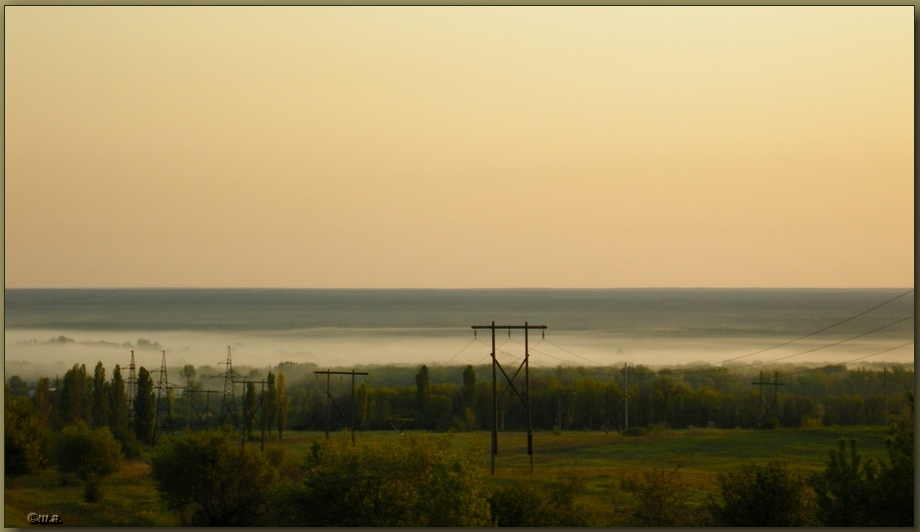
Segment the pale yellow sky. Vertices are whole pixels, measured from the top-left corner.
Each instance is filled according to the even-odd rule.
[[[914,286],[913,7],[5,7],[5,279],[7,287],[867,287]]]

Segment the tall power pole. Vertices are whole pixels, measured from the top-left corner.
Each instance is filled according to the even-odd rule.
[[[510,388],[523,404],[526,410],[528,453],[530,457],[530,464],[531,474],[534,470],[534,455],[533,438],[529,378],[529,330],[534,329],[546,330],[547,326],[530,326],[527,321],[523,326],[515,325],[496,326],[494,320],[491,325],[471,326],[474,331],[481,329],[491,329],[492,343],[492,349],[491,354],[493,379],[492,383],[493,393],[493,421],[491,459],[491,474],[494,475],[495,469],[495,457],[498,453],[498,402],[500,397],[497,392],[497,370],[501,371],[508,385],[502,390],[501,396]],[[512,377],[510,378],[496,358],[496,352],[495,333],[496,329],[508,330],[510,335],[510,329],[523,329],[525,333],[525,355],[522,363]],[[514,385],[514,379],[520,372],[524,368],[525,378],[524,396],[520,393]]]
[[[760,401],[764,410],[764,420],[771,416],[775,417],[775,412],[777,400],[777,394],[778,386],[785,384],[778,382],[778,372],[775,371],[774,382],[765,382],[763,379],[763,373],[761,370],[759,381],[750,383],[753,385],[760,385]],[[763,399],[763,385],[773,386],[774,388],[773,400],[769,409]]]
[[[134,402],[136,394],[136,388],[137,382],[134,352],[132,349],[127,384],[127,402],[128,414],[130,419],[134,419]]]
[[[329,439],[331,420],[331,406],[334,406],[343,420],[348,424],[351,435],[353,446],[355,445],[355,424],[356,404],[354,403],[355,391],[355,375],[369,375],[365,372],[355,372],[354,370],[347,372],[338,372],[327,370],[325,371],[314,371],[315,374],[327,374],[327,388],[326,392],[327,398],[327,417],[326,438]],[[351,417],[350,422],[335,401],[331,394],[330,387],[330,378],[332,374],[343,375],[351,375],[352,379],[351,386],[351,394],[343,407],[345,407],[351,404]]]
[[[161,369],[157,370],[160,373],[157,386],[157,397],[156,418],[154,430],[154,442],[164,432],[173,433],[171,405],[169,399],[169,390],[171,387],[168,382],[165,349],[162,353]]]
[[[228,354],[225,364],[226,366],[224,380],[224,391],[219,420],[219,424],[223,425],[228,419],[232,421],[234,428],[239,427],[239,421],[234,394],[234,384],[232,366],[231,351],[228,345]]]

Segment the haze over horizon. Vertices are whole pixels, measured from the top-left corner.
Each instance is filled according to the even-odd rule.
[[[5,287],[12,288],[868,288],[914,286],[914,6],[575,7],[7,6],[5,10]]]

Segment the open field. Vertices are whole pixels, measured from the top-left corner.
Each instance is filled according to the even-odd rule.
[[[708,494],[715,492],[714,478],[720,472],[733,470],[748,462],[762,463],[775,458],[787,460],[795,470],[815,473],[825,467],[829,452],[841,437],[857,439],[859,452],[865,458],[885,459],[884,427],[828,427],[817,429],[785,429],[769,431],[701,429],[653,431],[646,436],[623,436],[615,433],[589,432],[535,433],[535,479],[545,481],[576,474],[587,482],[583,501],[603,523],[614,516],[614,506],[629,505],[632,496],[620,489],[622,479],[653,469],[673,469],[679,465],[683,483],[692,490],[694,502],[702,502]],[[82,484],[77,481],[62,487],[60,475],[51,469],[17,478],[7,478],[5,493],[5,526],[10,527],[27,526],[26,515],[31,512],[57,514],[70,526],[118,525],[123,526],[169,526],[177,524],[173,516],[161,509],[153,483],[147,475],[148,467],[141,462],[131,462],[103,482],[104,498],[99,504],[82,503]],[[526,433],[506,432],[500,434],[495,478],[490,477],[489,432],[453,434],[455,449],[472,448],[480,450],[482,473],[490,486],[529,474],[529,461],[526,451]],[[323,432],[286,432],[283,440],[266,441],[266,448],[283,447],[294,462],[300,462],[309,452],[311,441],[324,439]],[[393,432],[359,432],[356,436],[357,445],[406,437]],[[346,438],[346,433],[336,433],[331,437]],[[258,451],[259,442],[246,444]]]

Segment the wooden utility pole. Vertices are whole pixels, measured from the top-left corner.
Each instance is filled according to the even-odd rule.
[[[753,385],[760,385],[760,401],[764,409],[764,419],[767,419],[767,415],[775,416],[775,412],[778,386],[785,384],[778,382],[778,372],[775,371],[774,382],[765,382],[763,379],[763,373],[761,370],[759,381],[750,383]],[[770,408],[769,409],[763,399],[763,386],[765,385],[774,386],[774,391],[773,400]]]
[[[528,453],[530,457],[530,469],[532,475],[534,470],[534,453],[529,378],[529,329],[536,329],[545,330],[547,326],[530,326],[527,321],[523,326],[515,325],[496,326],[494,320],[491,325],[471,326],[474,331],[481,329],[491,329],[492,343],[491,355],[492,361],[493,417],[491,463],[491,475],[495,474],[495,457],[498,453],[498,402],[500,397],[497,391],[497,370],[499,370],[507,381],[507,385],[502,392],[501,397],[510,388],[521,401],[526,410]],[[496,329],[508,330],[510,334],[511,329],[523,329],[525,333],[525,353],[524,360],[513,376],[510,378],[496,358],[496,350],[495,333]],[[514,385],[514,380],[523,367],[525,378],[524,397]]]
[[[261,386],[261,392],[259,402],[255,410],[250,410],[247,406],[247,419],[250,424],[254,422],[256,412],[259,412],[260,416],[260,427],[261,431],[260,450],[264,453],[264,413],[262,409],[262,399],[264,396],[264,387],[267,382],[263,380],[257,381],[252,381],[244,378],[237,380],[232,380],[232,383],[237,384],[242,384],[244,391],[244,407],[245,405],[245,395],[247,392],[247,384],[252,383],[254,384],[259,383]],[[246,429],[245,424],[241,428],[241,446],[245,446],[246,435]]]
[[[214,390],[194,390],[191,388],[190,375],[187,375],[187,385],[184,392],[187,402],[187,428],[190,428],[191,413],[194,411],[197,419],[199,422],[205,414],[210,414],[209,408],[210,400],[210,395],[218,392]],[[192,397],[197,394],[205,394],[207,401],[204,411],[200,414],[198,412],[192,405]],[[209,427],[209,419],[206,426],[206,431]]]
[[[338,372],[327,370],[325,371],[314,371],[315,374],[327,374],[327,388],[326,392],[327,398],[327,417],[326,438],[328,439],[330,434],[331,416],[331,406],[335,406],[341,418],[349,424],[353,446],[355,445],[355,422],[356,404],[354,403],[355,389],[355,375],[369,375],[365,372],[355,372],[354,370],[347,372]],[[330,378],[332,374],[345,375],[352,375],[351,394],[348,400],[343,406],[347,406],[351,402],[351,418],[350,422],[342,412],[332,396],[330,390]]]

